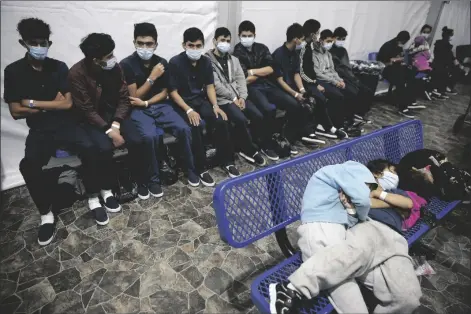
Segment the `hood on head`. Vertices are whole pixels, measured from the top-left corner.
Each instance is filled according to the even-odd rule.
[[[346,171],[347,171],[353,176],[358,179],[359,179],[363,182],[368,183],[377,184],[377,183],[373,175],[369,169],[364,165],[358,162],[352,161],[348,161],[343,164],[345,167]]]
[[[422,45],[426,42],[426,38],[423,36],[418,36],[414,39],[414,43],[417,45]]]

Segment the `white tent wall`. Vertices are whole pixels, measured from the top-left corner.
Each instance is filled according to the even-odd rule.
[[[78,46],[82,38],[91,32],[102,32],[109,33],[115,41],[116,45],[115,53],[119,60],[131,54],[135,50],[132,43],[133,37],[133,24],[140,22],[150,22],[155,24],[158,31],[160,44],[156,52],[167,60],[182,50],[181,45],[184,29],[194,26],[199,27],[203,32],[207,41],[211,39],[217,25],[218,7],[218,1],[182,1],[178,2],[168,1],[51,1],[1,1],[1,95],[3,99],[3,74],[6,66],[23,56],[26,50],[18,44],[19,35],[16,30],[16,24],[24,17],[37,17],[45,20],[51,27],[53,44],[49,52],[49,56],[63,61],[70,67],[84,57]],[[28,129],[24,120],[13,120],[10,115],[7,104],[2,99],[1,106],[1,189],[3,190],[25,184],[17,166],[24,155],[24,144]]]
[[[329,29],[333,30],[340,25],[345,28],[349,34],[346,45],[352,59],[366,59],[369,52],[378,51],[382,44],[396,36],[399,31],[407,30],[413,34],[418,32],[425,22],[430,6],[430,1],[282,1],[242,1],[242,20],[251,20],[256,26],[256,40],[266,44],[272,52],[286,40],[285,36],[287,27],[295,22],[302,24],[308,19],[313,18],[318,20],[321,24],[321,29]]]
[[[456,51],[456,47],[462,45],[466,45],[471,44],[470,35],[470,31],[471,27],[470,23],[471,19],[470,13],[471,9],[471,5],[469,0],[458,0],[454,1],[449,1],[449,3],[445,3],[439,19],[433,39],[433,44],[437,40],[442,38],[442,29],[445,25],[449,28],[454,29],[454,35],[452,41],[454,51]]]

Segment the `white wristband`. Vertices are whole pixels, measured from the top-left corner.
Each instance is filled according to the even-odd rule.
[[[383,201],[384,201],[388,194],[387,192],[383,191],[380,193],[379,199]]]
[[[301,88],[300,91],[301,93],[305,92],[305,88]]]
[[[114,123],[110,126],[113,128],[120,129],[120,125]]]
[[[238,98],[236,97],[234,97],[233,102],[237,101]]]
[[[192,112],[195,111],[191,108],[187,110],[186,113],[187,115]]]
[[[145,107],[147,108],[149,104],[148,101],[145,101]]]
[[[253,76],[253,70],[249,70],[248,73],[250,76]]]
[[[112,131],[111,127],[110,129],[109,129],[104,133],[107,135]]]
[[[296,92],[294,96],[296,99],[298,97],[299,93]]]

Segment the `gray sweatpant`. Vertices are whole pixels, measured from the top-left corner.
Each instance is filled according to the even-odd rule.
[[[358,287],[354,279],[371,289],[380,303],[374,310],[374,313],[412,313],[414,309],[420,305],[421,290],[419,282],[415,274],[411,258],[409,257],[407,241],[399,234],[385,225],[374,221],[368,221],[359,224],[347,231],[345,240],[330,246],[318,248],[314,255],[305,260],[301,267],[288,278],[296,289],[308,298],[316,297],[321,290],[329,290],[331,297],[335,295],[335,305],[344,313],[365,313],[364,302],[363,298],[358,295]]]

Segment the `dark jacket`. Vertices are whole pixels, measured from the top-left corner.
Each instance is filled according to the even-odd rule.
[[[86,63],[85,59],[83,59],[70,68],[68,79],[69,85],[73,100],[74,106],[88,123],[92,124],[105,130],[109,128],[112,121],[120,122],[126,118],[130,112],[131,106],[129,99],[129,94],[122,70],[118,65],[107,73],[113,82],[113,90],[109,91],[111,93],[116,93],[116,101],[108,104],[110,108],[102,108],[101,98],[103,90],[99,72],[94,72]],[[112,117],[111,121],[100,114],[104,112]]]
[[[434,58],[433,63],[434,67],[450,67],[454,65],[455,57],[452,50],[453,46],[454,45],[451,45],[449,41],[442,39],[436,41],[434,47]]]
[[[263,44],[255,42],[252,46],[250,50],[239,43],[235,46],[234,50],[233,55],[238,58],[242,67],[245,77],[249,76],[248,75],[248,70],[251,69],[262,68],[268,66],[273,67],[273,59],[271,54],[267,46]],[[275,86],[274,82],[270,80],[271,76],[269,77],[259,77],[255,82],[249,85],[256,85],[266,83],[269,85]]]
[[[300,74],[303,81],[307,83],[313,84],[317,84],[316,81],[317,77],[314,69],[314,65],[312,56],[313,52],[313,43],[311,42],[311,43],[307,44],[301,49],[299,57],[300,59]]]
[[[392,58],[403,57],[404,53],[403,48],[399,47],[398,44],[398,40],[395,38],[391,40],[382,45],[378,53],[377,57],[377,61],[379,61],[385,64],[386,64],[390,63],[390,59]]]
[[[350,63],[349,56],[347,50],[343,47],[338,47],[334,44],[329,51],[331,53],[335,68],[336,72],[338,73],[340,77],[346,80],[356,82],[358,81],[353,72]]]

